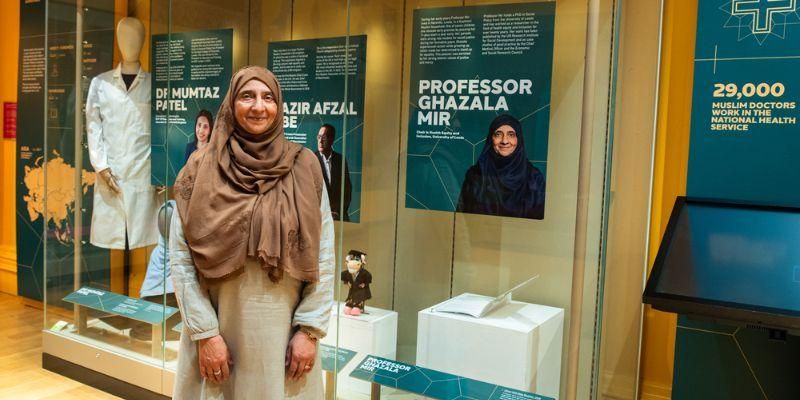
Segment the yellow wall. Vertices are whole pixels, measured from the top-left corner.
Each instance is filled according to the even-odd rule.
[[[17,290],[16,269],[15,188],[16,162],[15,164],[16,144],[15,139],[3,139],[0,148],[0,212],[0,292],[16,294]],[[19,1],[2,1],[0,5],[0,77],[0,102],[16,102],[18,52],[19,38]]]
[[[684,195],[686,191],[694,48],[697,11],[697,0],[666,0],[664,12],[659,105],[653,187],[653,202],[651,216],[649,265],[652,266],[676,196]],[[643,399],[671,398],[676,322],[676,315],[659,312],[647,307],[644,314],[643,340],[640,375],[641,379],[641,391]]]

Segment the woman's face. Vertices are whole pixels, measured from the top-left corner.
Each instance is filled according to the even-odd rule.
[[[278,107],[273,94],[266,84],[256,79],[251,79],[242,88],[237,95],[234,104],[235,108],[234,113],[236,119],[239,125],[246,131],[251,134],[257,135],[266,132],[276,118]]]
[[[197,138],[198,144],[204,144],[208,143],[209,138],[211,129],[210,122],[206,116],[201,116],[197,118],[195,130],[195,134]]]
[[[507,125],[502,125],[493,132],[492,137],[494,151],[501,156],[506,157],[514,153],[518,142],[517,134],[511,126]]]

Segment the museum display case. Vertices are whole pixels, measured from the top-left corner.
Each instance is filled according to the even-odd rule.
[[[182,319],[191,285],[215,285],[176,269],[198,260],[198,254],[175,248],[175,225],[191,195],[179,172],[190,161],[211,153],[217,138],[232,153],[219,121],[233,73],[246,66],[269,67],[280,83],[283,137],[314,152],[324,182],[334,235],[323,249],[332,268],[308,287],[334,286],[334,299],[318,314],[330,320],[318,346],[326,398],[531,398],[584,398],[597,394],[603,264],[610,193],[618,5],[615,1],[295,0],[52,0],[21,3],[19,108],[28,110],[19,121],[20,156],[18,201],[27,211],[18,213],[20,257],[20,294],[45,302],[44,366],[62,373],[72,365],[101,374],[143,397],[174,395],[182,334],[197,338],[199,321]],[[222,239],[247,223],[234,217],[208,229],[206,243]]]

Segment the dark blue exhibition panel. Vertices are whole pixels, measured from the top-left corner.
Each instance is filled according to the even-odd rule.
[[[799,399],[800,339],[794,335],[800,292],[797,281],[798,226],[795,215],[698,207],[690,209],[672,253],[662,255],[683,259],[685,263],[664,263],[663,282],[648,288],[654,306],[680,313],[677,334],[672,398],[713,400],[718,399]],[[697,0],[698,11],[695,52],[687,191],[687,197],[770,206],[800,207],[800,141],[798,119],[800,111],[800,3],[796,0]],[[688,309],[687,296],[696,300]],[[693,316],[705,316],[701,322]]]
[[[645,294],[645,300],[660,309],[720,320],[787,330],[800,330],[800,245],[800,209],[768,206],[740,205],[678,198]]]
[[[672,397],[678,399],[800,399],[800,385],[795,384],[792,375],[797,369],[800,344],[800,286],[800,212],[800,208],[745,205],[699,200],[690,200],[680,197],[676,202],[644,294],[644,301],[661,310],[681,314],[676,339],[676,362]]]
[[[42,302],[46,290],[49,303],[68,307],[60,300],[75,289],[75,243],[79,241],[81,252],[79,281],[94,287],[110,288],[109,251],[87,243],[92,212],[95,176],[85,147],[76,147],[76,135],[86,135],[76,131],[76,101],[84,102],[91,78],[111,68],[113,59],[114,0],[86,0],[83,4],[83,26],[77,26],[75,2],[47,2],[20,0],[20,18],[19,77],[17,96],[20,110],[17,129],[16,222],[17,231],[18,295]],[[75,82],[76,43],[78,30],[83,32],[82,82]],[[77,168],[83,176],[80,189],[76,189],[74,179]],[[76,213],[77,196],[81,196],[81,213]],[[82,232],[82,237],[76,237],[76,232]]]

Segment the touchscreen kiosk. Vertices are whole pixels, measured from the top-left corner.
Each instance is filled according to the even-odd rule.
[[[757,326],[796,333],[800,332],[800,208],[791,208],[728,203],[679,197],[676,202],[642,299],[657,309],[730,324]]]

